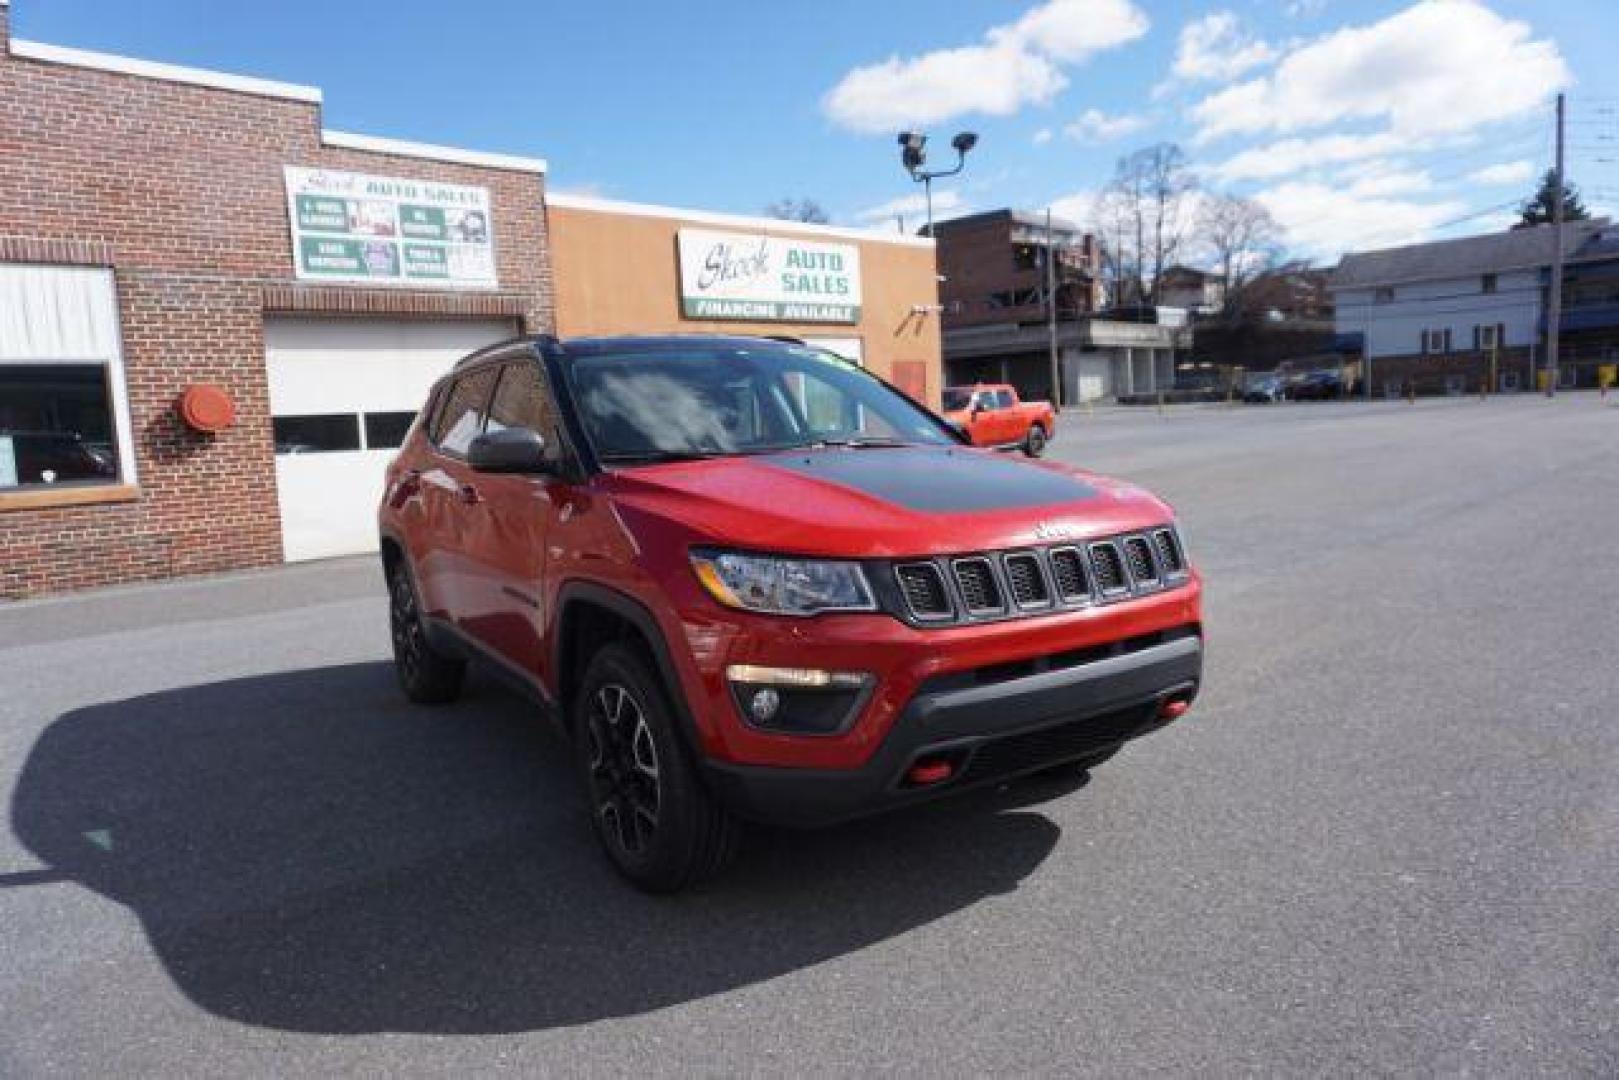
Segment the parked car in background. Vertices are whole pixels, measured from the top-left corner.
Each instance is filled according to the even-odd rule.
[[[1242,400],[1249,403],[1272,403],[1283,400],[1285,396],[1285,388],[1283,380],[1276,376],[1270,376],[1250,382],[1243,393]]]
[[[946,387],[943,392],[943,411],[946,419],[960,425],[966,432],[973,445],[1001,449],[1019,449],[1032,458],[1042,454],[1055,428],[1055,410],[1049,401],[1021,401],[1015,388],[1005,384],[978,384],[973,386]]]
[[[397,674],[407,697],[428,704],[457,697],[468,659],[479,659],[533,697],[569,739],[591,823],[613,866],[642,889],[671,892],[719,870],[737,846],[740,821],[821,826],[1043,771],[1085,772],[1124,744],[1183,717],[1200,687],[1203,649],[1199,576],[1186,556],[1171,507],[1137,486],[1054,464],[1024,462],[965,446],[946,422],[850,362],[802,345],[752,338],[683,336],[662,338],[522,339],[470,355],[436,386],[389,471],[379,519]]]
[[[1343,396],[1343,382],[1339,372],[1323,370],[1308,372],[1300,376],[1287,387],[1287,396],[1293,400],[1332,400]]]

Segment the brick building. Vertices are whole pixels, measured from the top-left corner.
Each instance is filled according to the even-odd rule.
[[[438,372],[479,344],[554,326],[544,199],[544,162],[325,131],[317,89],[10,40],[7,0],[0,0],[0,598],[366,549],[374,543],[373,508],[383,462]]]
[[[1054,399],[1068,405],[1107,398],[1131,399],[1171,388],[1175,380],[1175,354],[1190,344],[1184,318],[1173,326],[1153,312],[1106,312],[1100,250],[1094,237],[1073,223],[1041,213],[1003,209],[936,222],[943,328],[943,356],[947,382],[958,385],[979,382],[1013,383],[1025,399]],[[1055,314],[1058,386],[1053,386],[1051,319]]]

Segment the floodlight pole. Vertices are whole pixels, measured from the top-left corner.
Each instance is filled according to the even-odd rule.
[[[1559,372],[1562,293],[1565,254],[1564,249],[1564,201],[1565,197],[1564,154],[1564,94],[1558,93],[1556,100],[1556,139],[1553,226],[1553,252],[1547,314],[1547,347],[1546,360],[1547,382],[1545,393],[1547,397],[1555,396]]]

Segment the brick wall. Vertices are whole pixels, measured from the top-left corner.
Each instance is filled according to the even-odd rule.
[[[115,269],[140,491],[134,501],[72,508],[0,510],[0,599],[123,581],[273,564],[281,555],[263,336],[264,310],[400,317],[515,316],[531,333],[551,330],[554,317],[541,176],[321,145],[319,105],[86,69],[9,55],[5,45],[7,9],[0,8],[0,258],[44,262],[108,262]],[[487,187],[491,193],[500,291],[482,294],[296,286],[282,169],[291,163]],[[195,434],[178,423],[172,405],[187,384],[210,381],[226,387],[239,405],[237,425],[216,437]]]
[[[1469,351],[1438,354],[1414,354],[1375,358],[1371,365],[1372,391],[1375,396],[1382,396],[1391,380],[1403,386],[1408,381],[1418,395],[1446,394],[1459,384],[1462,393],[1477,394],[1490,375],[1489,354]],[[1496,376],[1516,372],[1521,388],[1533,387],[1530,349],[1514,347],[1501,350],[1496,359]]]

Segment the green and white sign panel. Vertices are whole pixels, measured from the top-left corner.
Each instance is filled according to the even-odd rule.
[[[791,237],[681,229],[678,234],[682,310],[685,316],[694,319],[856,324],[861,311],[860,252],[856,245],[825,243]]]
[[[491,288],[497,286],[490,196],[485,188],[289,166],[284,168],[297,278],[301,280],[370,285],[408,285],[450,288]]]

